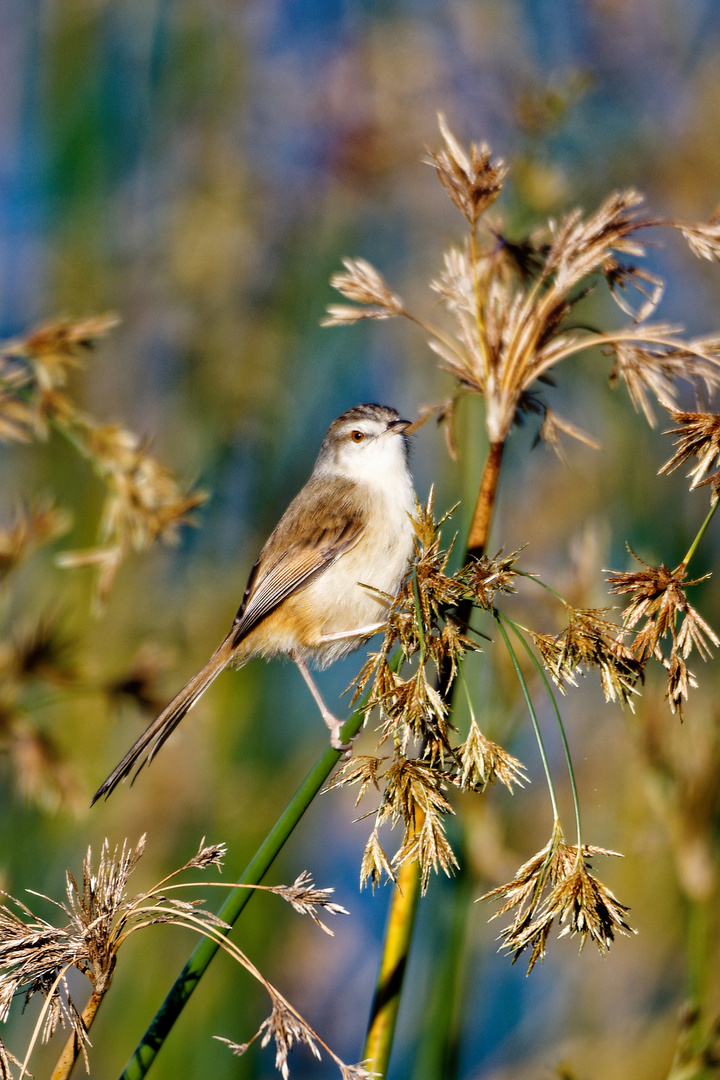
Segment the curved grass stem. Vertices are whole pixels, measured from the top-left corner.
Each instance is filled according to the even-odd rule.
[[[717,508],[719,502],[715,502],[711,507],[706,517],[689,549],[681,563],[680,568],[685,569],[693,556],[705,532],[708,527]]]
[[[76,1062],[82,1051],[82,1045],[77,1033],[73,1031],[68,1038],[49,1080],[67,1080],[71,1073]],[[110,985],[108,981],[103,991],[94,988],[82,1014],[82,1021],[86,1031],[90,1029],[104,996]]]
[[[573,764],[566,733],[558,705],[549,680],[541,663],[517,625],[505,616],[498,615],[511,628],[522,644],[543,681],[551,701],[558,725],[567,766],[574,807],[578,850],[582,850],[581,819],[577,786]]]
[[[550,771],[549,764],[536,713],[530,696],[528,687],[518,661],[517,656],[503,624],[504,619],[497,610],[493,608],[493,614],[507,649],[517,676],[528,710],[537,742],[548,786],[555,822],[559,822],[559,813],[556,795]]]

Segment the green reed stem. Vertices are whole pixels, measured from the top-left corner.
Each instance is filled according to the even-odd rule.
[[[421,875],[419,862],[413,861],[402,864],[397,874],[397,887],[393,893],[385,934],[383,953],[370,1015],[363,1055],[370,1073],[382,1077],[386,1076],[394,1037],[402,989],[415,922],[418,902],[421,890]]]
[[[530,716],[538,746],[549,790],[555,821],[559,821],[559,813],[555,791],[550,771],[549,764],[537,717],[524,676],[521,669],[515,652],[503,624],[503,618],[497,610],[493,608],[493,614],[509,654],[521,687]]]
[[[686,567],[693,556],[718,506],[718,502],[715,502],[711,507],[706,517],[682,562],[680,565],[683,569]]]
[[[568,742],[564,726],[557,702],[549,680],[539,659],[532,649],[516,624],[505,616],[499,615],[507,623],[521,642],[543,681],[551,701],[558,725],[565,756],[574,806],[578,849],[582,848],[581,821],[579,798],[574,769]]]

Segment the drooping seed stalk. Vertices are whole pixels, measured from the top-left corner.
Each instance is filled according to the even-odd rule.
[[[567,767],[573,802],[576,828],[578,855],[581,855],[583,846],[581,820],[578,789],[566,731],[556,698],[544,669],[538,658],[521,632],[517,624],[505,616],[498,616],[511,627],[518,638],[536,669],[540,678],[543,682],[548,693],[558,726]],[[546,762],[544,755],[544,750],[540,750],[544,767]]]

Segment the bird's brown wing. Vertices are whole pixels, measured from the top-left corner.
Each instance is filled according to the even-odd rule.
[[[365,529],[365,514],[358,503],[356,486],[336,481],[311,480],[301,494],[290,506],[265,546],[250,575],[243,600],[235,620],[233,641],[236,645],[265,617],[289,596],[308,584],[360,541]]]
[[[232,660],[233,651],[246,635],[287,597],[307,584],[358,543],[365,530],[365,518],[355,485],[311,479],[301,494],[290,506],[266,544],[250,576],[243,601],[231,631],[205,667],[198,672],[145,731],[95,794],[93,802],[110,794],[119,783],[135,769],[135,776],[152,758],[190,708],[222,669]]]

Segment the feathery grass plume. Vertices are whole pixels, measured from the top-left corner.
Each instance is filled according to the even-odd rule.
[[[150,454],[147,441],[117,424],[99,424],[76,406],[67,386],[71,371],[82,366],[84,356],[118,321],[114,315],[101,315],[79,320],[50,323],[24,336],[0,345],[0,437],[20,441],[48,438],[51,427],[64,436],[89,464],[108,489],[101,517],[98,546],[83,552],[65,553],[58,561],[66,567],[91,566],[97,568],[97,602],[106,600],[119,566],[131,551],[143,551],[157,541],[174,542],[180,525],[192,523],[192,512],[206,500],[206,494],[184,486]]]
[[[343,263],[347,272],[334,274],[331,279],[331,285],[348,298],[363,306],[332,305],[327,307],[328,318],[322,322],[323,326],[352,324],[362,319],[382,319],[389,318],[405,313],[403,303],[400,297],[391,291],[381,274],[368,262],[360,258],[354,259],[344,258]]]
[[[177,542],[179,526],[193,523],[192,512],[207,500],[206,492],[184,490],[171,472],[149,453],[147,442],[128,430],[116,425],[98,426],[76,417],[72,433],[84,454],[108,489],[102,513],[99,534],[100,545],[86,550],[63,553],[58,560],[61,566],[74,568],[87,566],[98,568],[97,597],[100,604],[106,600],[119,567],[131,551],[141,552],[160,540],[166,543]]]
[[[431,869],[437,872],[441,868],[449,876],[459,865],[445,834],[444,817],[454,812],[443,792],[446,785],[439,770],[426,762],[398,756],[385,775],[385,790],[376,817],[378,827],[389,820],[394,826],[401,818],[405,827],[403,840],[392,861],[396,868],[407,862],[417,861],[421,870],[422,891],[426,892]]]
[[[664,402],[675,402],[679,380],[712,391],[720,385],[720,337],[684,340],[679,327],[648,321],[662,298],[664,282],[639,264],[647,250],[637,237],[638,231],[661,225],[681,230],[696,256],[718,258],[717,222],[701,225],[655,220],[639,215],[643,197],[633,189],[611,193],[596,211],[586,216],[579,208],[515,243],[484,215],[500,194],[507,169],[501,162],[493,163],[489,147],[472,145],[466,153],[440,116],[441,150],[431,151],[429,160],[448,196],[470,225],[468,244],[445,253],[443,270],[430,286],[439,295],[454,324],[448,331],[408,311],[376,270],[363,260],[344,260],[349,273],[335,275],[331,283],[358,307],[329,308],[323,326],[339,325],[365,317],[406,316],[426,330],[443,367],[458,380],[461,390],[481,394],[486,402],[485,422],[491,445],[503,445],[518,415],[529,408],[544,413],[547,408],[534,389],[559,362],[596,346],[615,355],[610,380],[623,379],[635,407],[654,425],[651,395]],[[573,308],[600,279],[604,279],[614,300],[631,321],[625,328],[605,332],[567,323]],[[550,418],[544,433],[555,440],[558,429],[585,442],[589,438],[568,422]]]
[[[284,1080],[288,1080],[290,1073],[288,1062],[288,1057],[295,1044],[307,1046],[315,1058],[320,1060],[322,1055],[318,1046],[322,1046],[338,1066],[343,1080],[370,1080],[378,1074],[368,1072],[363,1062],[349,1065],[341,1061],[319,1038],[313,1030],[288,1004],[280,995],[274,995],[271,1014],[263,1021],[255,1035],[247,1043],[239,1044],[220,1036],[215,1036],[217,1041],[225,1043],[235,1056],[243,1056],[254,1042],[260,1037],[263,1048],[273,1039],[276,1053],[275,1065]]]
[[[549,843],[522,866],[511,881],[492,890],[480,898],[506,901],[492,919],[515,909],[514,921],[501,932],[502,947],[513,955],[513,964],[526,949],[531,948],[528,975],[537,961],[544,959],[547,941],[553,924],[556,920],[563,926],[559,936],[579,935],[581,950],[588,936],[603,954],[609,949],[616,933],[631,933],[625,918],[628,908],[618,902],[612,893],[595,877],[587,860],[593,855],[618,855],[618,853],[588,845],[570,845],[565,842],[560,824],[556,820]]]
[[[712,629],[687,600],[686,589],[707,579],[709,575],[693,580],[687,580],[686,564],[682,564],[673,570],[662,564],[656,568],[646,563],[628,548],[632,556],[644,569],[625,572],[610,572],[607,578],[612,594],[629,594],[631,598],[622,614],[624,627],[635,635],[630,647],[633,654],[644,667],[652,656],[662,662],[668,672],[668,700],[673,714],[677,709],[682,720],[682,703],[688,696],[688,689],[697,685],[685,662],[694,647],[705,661],[711,656],[710,645],[720,646],[720,640]],[[670,638],[670,650],[667,656],[662,652],[661,643]]]
[[[257,978],[262,982],[270,996],[272,1006],[270,1015],[261,1023],[252,1037],[244,1043],[239,1044],[221,1036],[213,1036],[217,1041],[225,1043],[235,1056],[243,1056],[258,1038],[263,1049],[273,1040],[275,1048],[275,1067],[281,1074],[284,1080],[288,1080],[290,1073],[288,1062],[289,1055],[295,1045],[306,1045],[317,1060],[321,1060],[321,1047],[338,1067],[343,1080],[371,1080],[374,1075],[368,1072],[363,1063],[347,1064],[340,1059],[282,995],[262,977],[256,969],[250,968]]]
[[[195,855],[148,890],[130,897],[127,884],[145,851],[145,835],[133,849],[126,841],[112,850],[105,839],[96,872],[92,868],[92,852],[88,849],[79,883],[68,869],[66,876],[66,900],[59,902],[41,894],[33,894],[54,905],[66,920],[58,926],[34,914],[27,905],[12,897],[0,907],[0,1020],[6,1020],[13,1001],[23,992],[26,1003],[38,992],[45,1000],[21,1069],[20,1078],[27,1073],[27,1064],[38,1037],[47,1042],[60,1024],[70,1028],[71,1036],[54,1076],[68,1076],[76,1057],[82,1052],[89,1073],[88,1030],[111,983],[120,946],[135,931],[154,924],[168,923],[189,928],[217,942],[264,986],[272,1001],[272,1013],[250,1042],[262,1034],[262,1045],[275,1040],[277,1068],[287,1077],[287,1055],[295,1041],[307,1042],[319,1057],[318,1044],[324,1047],[341,1068],[347,1068],[236,945],[225,938],[230,925],[204,907],[204,899],[185,900],[175,896],[176,890],[213,885],[228,888],[219,882],[178,882],[174,879],[190,870],[221,869],[226,850],[224,844],[206,844],[203,838]],[[331,900],[332,889],[317,889],[310,875],[303,871],[291,886],[256,886],[285,900],[300,914],[309,915],[326,933],[331,933],[317,913],[347,914],[346,910]],[[81,1014],[68,989],[67,976],[73,967],[87,977],[93,990],[87,1005]]]
[[[473,141],[467,154],[448,128],[444,117],[441,113],[438,118],[441,133],[446,146],[438,152],[428,148],[428,163],[433,166],[443,187],[453,203],[473,228],[482,214],[491,206],[500,194],[508,170],[501,161],[492,164],[490,148],[483,142],[479,147]]]
[[[47,438],[51,422],[73,417],[76,410],[67,391],[68,378],[71,371],[82,366],[82,354],[92,349],[98,340],[115,327],[119,321],[114,314],[109,313],[78,320],[62,320],[42,325],[27,335],[5,342],[0,348],[0,387],[9,394],[14,394],[14,401],[7,402],[25,409],[23,422],[25,429],[22,438]]]
[[[680,223],[676,225],[681,231],[693,253],[699,258],[720,262],[720,206],[707,223],[684,224]]]
[[[391,881],[397,885],[397,878],[392,864],[379,841],[377,821],[365,846],[360,869],[360,877],[361,887],[369,883],[374,894],[375,887],[380,885],[383,879]]]

